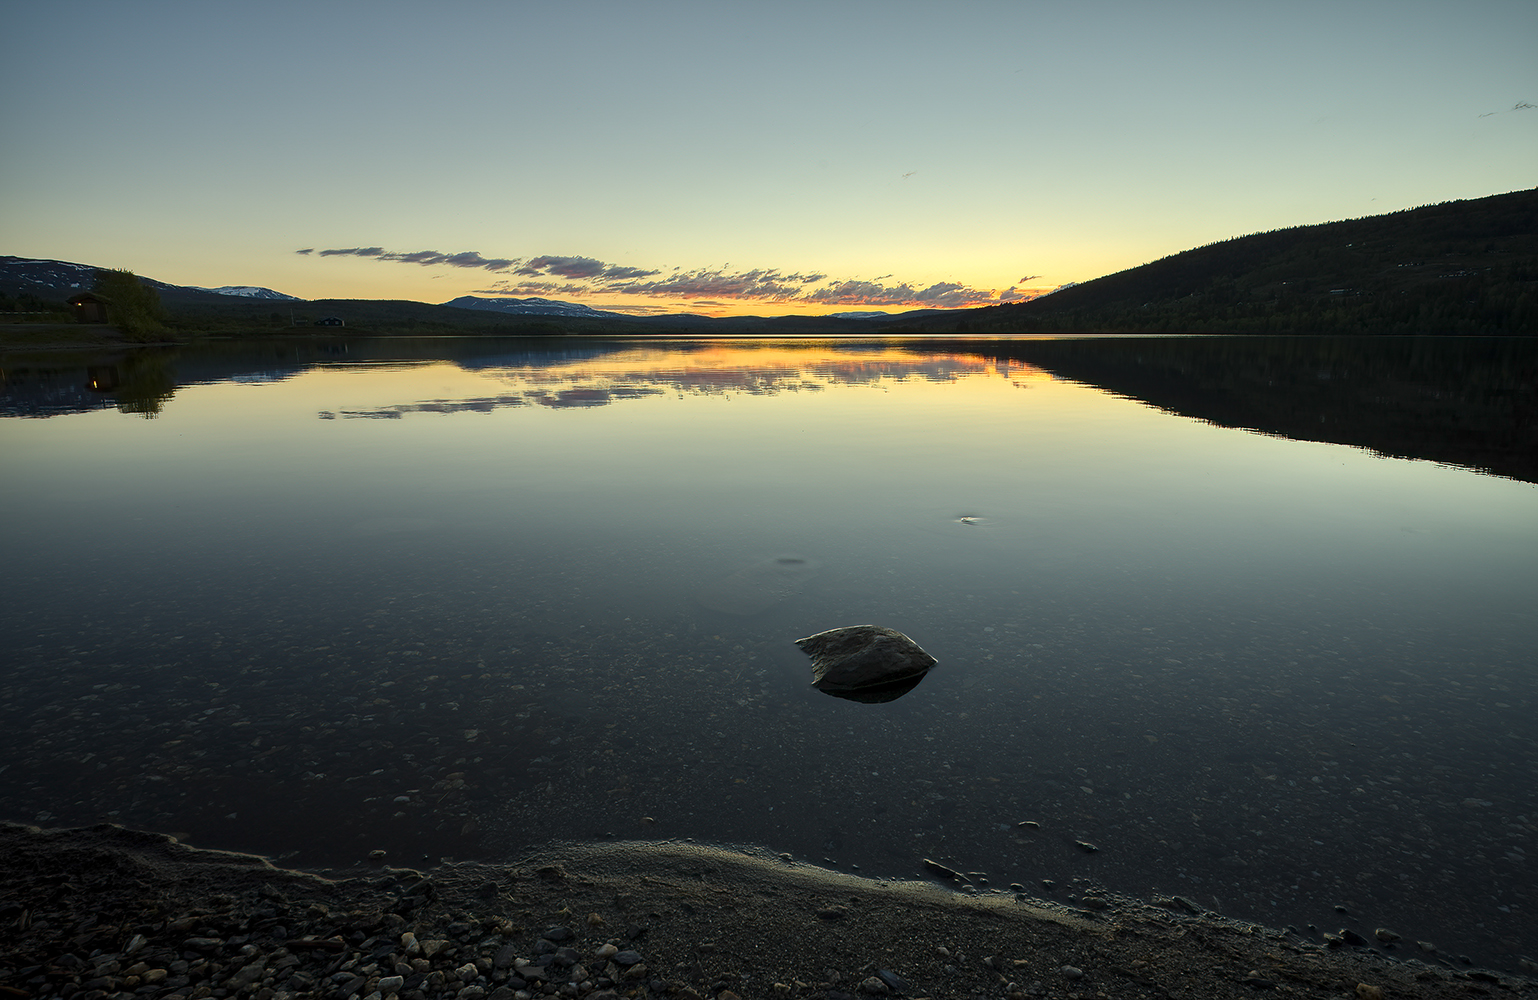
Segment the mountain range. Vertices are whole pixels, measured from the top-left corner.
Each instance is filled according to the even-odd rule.
[[[396,308],[395,321],[419,324],[433,320],[446,325],[486,326],[441,311],[430,318],[419,314],[423,310],[467,310],[504,317],[561,319],[695,328],[708,327],[717,322],[708,317],[689,314],[654,317],[642,317],[591,308],[587,305],[544,298],[486,297],[464,295],[438,305],[410,303],[411,308]],[[163,304],[186,319],[190,316],[213,319],[222,307],[227,311],[245,305],[280,303],[325,306],[319,312],[367,312],[375,327],[391,322],[377,307],[360,307],[362,301],[377,303],[382,300],[306,300],[265,287],[233,285],[214,288],[178,285],[141,275],[141,280],[158,291]],[[58,304],[78,292],[92,289],[96,266],[55,260],[0,256],[0,296]],[[815,320],[866,322],[925,316],[934,310],[917,310],[894,315],[882,312],[838,313]],[[783,317],[784,322],[800,326],[809,320],[804,317]],[[772,323],[776,320],[747,317],[741,323]]]
[[[0,256],[0,292],[12,297],[28,295],[45,300],[59,302],[80,291],[92,289],[98,267],[56,260]],[[295,297],[262,286],[225,286],[214,288],[176,285],[150,278],[142,278],[145,282],[156,289],[165,301],[176,302],[208,295],[252,300],[303,301]]]
[[[1093,280],[1073,284],[1028,302],[963,310],[919,310],[895,315],[858,311],[819,316],[709,318],[690,314],[638,317],[553,299],[462,296],[438,305],[390,300],[304,300],[264,287],[235,285],[204,289],[143,278],[160,293],[175,329],[186,332],[271,333],[329,316],[343,317],[350,328],[376,333],[707,333],[961,334],[1143,332],[1538,334],[1538,188],[1351,220],[1277,230],[1226,240]],[[96,267],[62,261],[0,256],[0,310],[19,308],[15,303],[56,304],[92,284]]]

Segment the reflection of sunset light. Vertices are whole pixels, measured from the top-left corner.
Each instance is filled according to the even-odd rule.
[[[990,356],[984,351],[936,353],[931,342],[924,347],[877,341],[733,341],[655,342],[593,357],[575,357],[525,365],[510,357],[505,364],[484,364],[468,369],[453,365],[407,366],[397,373],[391,365],[370,366],[372,387],[392,386],[388,402],[348,399],[342,392],[323,414],[330,418],[397,418],[405,414],[483,413],[514,407],[588,408],[681,395],[766,395],[819,392],[836,387],[873,388],[971,385],[1006,389],[1053,381],[1052,375],[1014,358]],[[328,369],[346,378],[347,365]],[[421,390],[426,383],[437,387],[428,397]]]
[[[727,381],[735,381],[729,373],[794,374],[833,381],[865,381],[876,375],[893,378],[922,377],[941,370],[952,376],[993,376],[1027,380],[1050,379],[1050,375],[1014,359],[994,359],[970,353],[944,354],[911,350],[898,345],[830,344],[820,351],[811,343],[784,345],[771,342],[757,344],[707,342],[704,346],[681,357],[675,345],[626,351],[602,358],[583,359],[536,369],[503,369],[502,377],[518,375],[539,382],[603,379],[631,380],[683,375],[693,380],[714,372]]]

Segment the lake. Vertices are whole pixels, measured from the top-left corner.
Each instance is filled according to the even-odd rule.
[[[977,892],[1026,890],[1068,903],[1092,892],[1178,895],[1232,917],[1311,932],[1388,927],[1404,937],[1389,954],[1511,967],[1538,954],[1538,443],[1534,340],[1254,338],[860,341],[612,341],[571,337],[552,340],[289,340],[109,354],[7,356],[0,396],[0,512],[6,536],[0,653],[0,816],[54,827],[111,821],[311,867],[360,863],[373,851],[415,868],[446,858],[510,859],[550,840],[684,839],[742,846],[876,878],[934,878],[925,858],[967,874]],[[903,631],[940,662],[909,694],[875,705],[821,694],[795,638],[865,622]]]

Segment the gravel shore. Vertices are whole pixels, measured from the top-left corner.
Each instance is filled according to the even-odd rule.
[[[1454,967],[1394,943],[1308,940],[1298,935],[1192,912],[1177,898],[1157,906],[1100,895],[1075,895],[1073,905],[1049,902],[1022,891],[967,893],[936,884],[872,881],[766,856],[673,843],[558,846],[510,865],[451,864],[423,872],[380,865],[365,871],[308,873],[281,869],[258,857],[190,848],[169,837],[107,825],[59,831],[3,822],[0,838],[0,998],[203,997],[508,1000],[549,996],[608,998],[903,997],[1122,998],[1538,996],[1538,982],[1510,974]]]

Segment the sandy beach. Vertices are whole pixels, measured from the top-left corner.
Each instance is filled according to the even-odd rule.
[[[1096,894],[1066,905],[1016,890],[961,892],[937,883],[873,881],[769,856],[676,843],[555,846],[512,864],[451,864],[425,871],[391,867],[387,857],[365,871],[287,871],[255,856],[190,848],[167,836],[106,825],[59,831],[5,822],[0,833],[0,997],[216,997],[497,998],[546,996],[715,998],[860,996],[1122,998],[1538,996],[1538,981],[1506,973],[1458,967],[1407,942],[1345,941],[1313,942],[1293,933],[1189,911],[1179,899],[1160,906]]]

